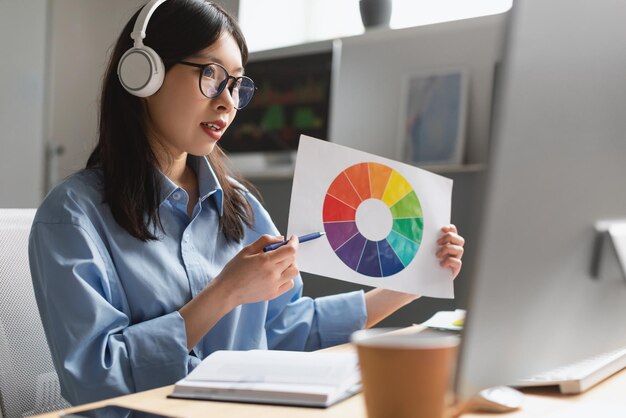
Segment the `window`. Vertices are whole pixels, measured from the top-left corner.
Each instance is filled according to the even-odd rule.
[[[270,49],[284,46],[355,35],[363,33],[364,29],[361,22],[359,10],[359,0],[240,0],[239,11],[239,20],[251,51]],[[500,13],[511,8],[512,0],[393,0],[393,8],[390,26],[395,29]]]

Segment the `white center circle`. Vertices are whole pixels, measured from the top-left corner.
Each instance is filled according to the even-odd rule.
[[[392,215],[390,210],[384,202],[378,199],[371,198],[364,201],[358,206],[356,213],[356,224],[359,231],[367,240],[378,241],[387,237],[392,229],[393,223]]]

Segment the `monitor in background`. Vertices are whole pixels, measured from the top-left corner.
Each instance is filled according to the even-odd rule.
[[[297,150],[300,133],[322,139],[327,139],[328,134],[332,63],[333,54],[329,44],[328,50],[300,53],[293,51],[291,56],[267,57],[253,55],[246,66],[246,74],[254,80],[258,89],[251,103],[244,110],[240,111],[220,144],[228,153],[260,153],[293,152]]]
[[[600,278],[591,278],[590,271],[596,234],[594,227],[597,221],[626,218],[626,49],[623,18],[626,14],[626,2],[607,0],[589,2],[549,1],[514,1],[494,107],[494,129],[480,239],[475,245],[479,247],[457,373],[457,392],[461,401],[487,387],[504,384],[594,355],[626,346],[626,283],[618,269],[601,271]]]

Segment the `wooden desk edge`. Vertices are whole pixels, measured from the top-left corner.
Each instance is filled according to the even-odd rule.
[[[166,398],[173,390],[173,385],[158,388],[87,404],[36,416],[36,418],[47,418],[58,417],[60,413],[70,413],[110,405],[118,405],[154,413],[182,417],[203,417],[208,415],[238,417],[254,414],[255,418],[309,417],[335,417],[339,418],[366,417],[362,394],[358,395],[325,409],[210,401]],[[606,405],[621,399],[626,387],[626,368],[582,394],[576,395],[563,395],[553,388],[530,388],[521,390],[526,394],[526,401],[520,410],[504,414],[507,418],[530,417],[542,417],[580,404]],[[354,350],[353,344],[348,343],[325,349],[321,351],[335,351]],[[467,418],[491,416],[494,414],[470,412],[462,416]],[[422,330],[424,326],[417,325],[395,332],[416,332]]]

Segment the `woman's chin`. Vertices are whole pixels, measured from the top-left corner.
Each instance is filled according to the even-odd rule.
[[[203,146],[202,147],[198,147],[188,151],[189,154],[196,156],[205,156],[211,154],[214,149],[215,149],[217,142],[218,141],[215,141],[209,144],[203,144]]]

